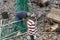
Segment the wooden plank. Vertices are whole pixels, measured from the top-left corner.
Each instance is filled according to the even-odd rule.
[[[35,0],[39,3],[44,3],[48,1],[49,0]]]
[[[52,8],[49,14],[45,16],[48,18],[50,18],[57,22],[60,22],[60,9]]]
[[[44,3],[48,1],[49,0],[41,0],[43,4]]]

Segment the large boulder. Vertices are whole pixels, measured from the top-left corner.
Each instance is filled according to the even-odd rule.
[[[52,8],[50,12],[48,13],[46,17],[49,19],[51,19],[55,21],[56,22],[60,22],[60,9]]]

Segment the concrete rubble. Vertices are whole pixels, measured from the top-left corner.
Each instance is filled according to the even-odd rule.
[[[36,15],[37,20],[38,24],[37,23],[38,31],[39,37],[38,35],[37,40],[59,40],[60,36],[57,35],[60,35],[60,34],[59,34],[55,32],[51,33],[52,32],[50,28],[52,28],[52,26],[56,27],[54,26],[60,27],[60,26],[57,25],[60,25],[59,21],[60,23],[60,7],[59,3],[60,5],[60,0],[49,0],[50,3],[49,6],[40,8],[41,7],[33,3],[32,3],[31,7],[32,6],[34,11],[33,11]],[[14,21],[15,19],[15,12],[16,14],[15,10],[16,11],[14,6],[16,1],[17,0],[3,0],[0,4],[0,20],[4,19],[2,18],[1,14],[3,11],[7,11],[9,15],[10,15],[8,21],[7,19],[8,23],[10,20],[10,23]],[[27,35],[24,36],[23,34],[22,36],[20,36],[8,39],[6,40],[27,40]],[[47,28],[49,32],[46,32]],[[52,21],[52,19],[53,19],[53,20]],[[57,22],[56,23],[56,21],[57,21]],[[0,21],[0,23],[1,23],[1,22]],[[56,25],[55,26],[55,24],[56,24]],[[50,31],[51,31],[51,32],[50,33]],[[48,35],[48,36],[47,37],[47,35]]]

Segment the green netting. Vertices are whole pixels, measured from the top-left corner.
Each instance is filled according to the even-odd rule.
[[[27,26],[25,22],[23,21],[19,21],[17,22],[16,22],[9,24],[5,26],[1,26],[4,27],[2,29],[2,33],[0,39],[7,38],[5,37],[10,37],[15,35],[15,32],[20,31],[22,33],[28,32],[27,31]],[[21,0],[17,0],[16,2],[17,2],[15,6],[16,8],[17,13],[18,12],[24,10],[24,11],[29,11],[29,12],[33,13],[33,9],[31,5],[30,7],[28,4],[28,0],[23,0],[25,1]],[[28,9],[29,9],[30,10],[28,10]]]
[[[28,0],[16,0],[16,6],[15,4],[16,10],[17,12],[22,11],[28,11]]]
[[[6,39],[6,37],[10,37],[16,35],[14,32],[20,31],[20,33],[24,33],[27,32],[27,27],[26,23],[23,22],[23,21],[20,21],[10,24],[3,26],[1,35],[0,40],[2,37],[2,40],[5,36]]]
[[[32,13],[33,13],[33,9],[30,5],[29,7],[29,12]]]
[[[20,30],[21,33],[23,33],[27,31],[27,26],[26,23],[23,22],[23,21],[17,22],[16,25],[18,25],[19,28],[18,30]],[[16,28],[16,27],[15,27]],[[17,30],[17,29],[16,30]]]

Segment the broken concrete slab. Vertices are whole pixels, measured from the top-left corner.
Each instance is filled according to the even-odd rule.
[[[47,14],[46,17],[52,19],[57,22],[60,22],[60,9],[52,8],[50,12],[50,13]]]

